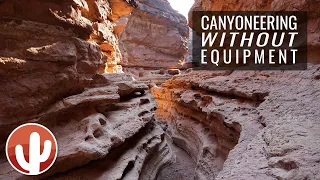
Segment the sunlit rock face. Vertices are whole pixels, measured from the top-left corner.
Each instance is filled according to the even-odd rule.
[[[132,11],[131,15],[120,18],[116,23],[116,29],[120,38],[120,47],[123,57],[121,64],[123,67],[125,72],[132,74],[135,78],[143,81],[147,81],[149,80],[159,84],[172,77],[166,70],[172,68],[180,68],[182,63],[184,60],[184,56],[187,52],[188,29],[187,25],[187,21],[184,16],[173,10],[167,0],[142,0],[137,2],[137,8]],[[162,69],[164,71],[158,71]]]
[[[104,56],[103,46],[107,45],[117,50],[117,41],[112,31],[113,27],[111,22],[107,20],[111,10],[108,1],[68,1],[46,2],[36,0],[31,2],[9,1],[1,2],[0,6],[1,22],[0,26],[1,36],[1,61],[2,87],[1,91],[2,109],[1,118],[7,121],[1,121],[1,125],[6,125],[14,123],[20,123],[29,118],[35,118],[38,114],[46,109],[54,102],[70,95],[83,92],[86,87],[92,83],[93,78],[98,72],[102,73],[99,68],[112,58],[108,58]],[[31,10],[35,8],[39,9],[37,11]]]
[[[77,174],[88,179],[102,178],[107,179],[153,179],[161,165],[171,161],[172,153],[165,140],[163,130],[155,123],[154,113],[157,106],[155,100],[148,92],[148,86],[134,81],[132,77],[122,73],[107,74],[104,72],[118,72],[122,71],[119,63],[121,59],[117,37],[114,32],[113,21],[123,15],[129,14],[136,6],[135,1],[109,1],[101,0],[91,1],[77,0],[55,1],[14,1],[0,1],[0,83],[1,87],[0,92],[0,146],[1,150],[0,161],[0,179],[64,178],[68,179],[75,171],[70,171],[76,168],[83,173],[89,171],[93,173]],[[30,122],[43,124],[51,130],[57,139],[59,148],[57,160],[50,170],[39,177],[26,177],[16,171],[9,165],[4,153],[5,141],[12,130],[20,125]],[[94,167],[107,167],[99,172],[93,171],[91,161]],[[138,172],[145,172],[141,176]]]
[[[138,8],[134,10],[128,20],[127,25],[123,32],[121,34],[120,39],[122,46],[124,59],[122,64],[126,66],[131,66],[160,68],[175,67],[184,56],[187,51],[186,46],[186,42],[188,34],[188,29],[186,25],[187,23],[185,18],[170,7],[167,1],[142,1],[138,3]]]
[[[21,20],[29,21],[47,24],[61,27],[65,29],[68,29],[74,33],[74,36],[88,41],[97,43],[101,47],[104,62],[99,69],[101,73],[106,72],[122,72],[121,66],[119,64],[121,60],[121,56],[118,44],[118,39],[112,32],[114,31],[112,22],[107,19],[117,19],[121,15],[125,15],[130,13],[136,5],[134,1],[130,1],[128,2],[123,0],[115,1],[108,1],[104,0],[90,1],[69,0],[65,1],[54,1],[56,2],[35,0],[28,2],[22,2],[14,0],[12,1],[3,1],[0,6],[1,16],[6,17],[14,17]],[[37,11],[33,9],[37,7]]]

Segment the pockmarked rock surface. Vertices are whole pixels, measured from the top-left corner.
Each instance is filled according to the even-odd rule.
[[[248,180],[261,179],[293,179],[297,180],[306,179],[320,179],[320,173],[319,155],[320,149],[319,123],[320,95],[320,84],[319,80],[320,66],[309,64],[309,69],[305,71],[219,71],[212,72],[208,71],[195,71],[185,75],[177,76],[168,81],[160,87],[153,87],[152,92],[158,103],[157,118],[167,124],[167,133],[171,135],[174,143],[187,151],[197,164],[195,172],[197,179],[244,179]]]
[[[117,35],[115,34],[113,22],[121,16],[129,14],[136,6],[136,1],[107,1],[103,0],[87,1],[70,0],[64,1],[13,1],[0,1],[0,85],[0,179],[64,178],[73,173],[72,169],[80,168],[82,173],[90,169],[90,163],[101,166],[108,162],[109,167],[102,170],[104,174],[94,173],[96,178],[118,179],[129,176],[129,179],[153,179],[162,165],[172,160],[173,154],[168,146],[162,130],[155,122],[154,113],[157,107],[155,100],[148,91],[148,86],[133,80],[132,76],[121,73],[122,69],[120,65],[121,57]],[[59,145],[58,157],[54,165],[44,174],[38,177],[27,177],[14,170],[10,165],[5,156],[5,146],[6,140],[11,131],[20,125],[28,122],[39,123],[49,128],[55,136]],[[115,74],[106,74],[111,71]],[[143,175],[138,174],[143,171]]]
[[[316,179],[320,178],[319,154],[320,150],[319,131],[320,126],[318,124],[320,95],[319,80],[320,66],[316,64],[320,59],[319,53],[316,49],[319,45],[319,14],[315,13],[318,3],[314,6],[309,6],[307,2],[288,2],[278,1],[267,2],[239,1],[235,2],[200,0],[196,0],[189,14],[189,24],[192,28],[192,12],[205,10],[209,11],[274,10],[305,10],[311,15],[308,21],[308,36],[309,56],[308,61],[315,64],[309,64],[308,71],[192,71],[186,74],[178,75],[167,81],[160,87],[153,87],[151,92],[155,96],[159,107],[156,113],[156,118],[163,123],[167,134],[172,138],[174,144],[185,150],[194,160],[197,165],[194,171],[195,179],[244,179],[249,180],[264,179],[283,179],[287,180]],[[179,170],[178,173],[171,172],[170,178],[179,175]],[[173,165],[166,165],[165,171]],[[179,163],[172,167],[180,167]]]

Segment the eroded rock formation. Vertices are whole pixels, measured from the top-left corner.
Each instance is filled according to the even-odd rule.
[[[57,160],[52,168],[39,178],[43,178],[80,167],[82,173],[92,165],[84,166],[90,162],[101,159],[101,161],[94,162],[95,166],[103,165],[107,161],[110,166],[103,171],[108,179],[118,179],[128,176],[132,179],[154,179],[160,166],[172,160],[172,154],[164,138],[164,132],[154,121],[154,112],[157,106],[153,98],[148,92],[148,86],[134,81],[131,76],[124,74],[107,74],[103,72],[116,72],[121,71],[120,63],[121,57],[118,43],[118,39],[114,33],[113,24],[109,19],[115,20],[122,16],[130,13],[136,6],[135,1],[79,1],[75,0],[61,1],[24,1],[0,1],[0,71],[1,77],[0,106],[0,145],[1,149],[0,164],[0,179],[21,179],[34,178],[21,175],[12,168],[5,157],[5,142],[10,132],[19,125],[29,122],[33,122],[43,124],[51,130],[57,139],[59,147]],[[51,177],[67,178],[72,172]],[[111,157],[116,159],[113,165]],[[145,172],[142,176],[137,172]]]
[[[165,68],[178,66],[179,60],[183,60],[184,55],[187,51],[186,47],[186,43],[188,35],[188,27],[186,26],[187,22],[185,18],[170,7],[169,3],[165,0],[159,1],[152,0],[154,1],[139,1],[138,6],[128,18],[128,21],[126,27],[120,35],[120,40],[122,45],[124,58],[122,64],[126,66],[153,68]]]
[[[318,119],[319,115],[320,89],[319,77],[320,65],[309,65],[309,71],[294,72],[270,71],[223,71],[219,72],[201,71],[195,71],[185,75],[177,76],[163,84],[161,88],[153,88],[152,93],[156,97],[159,107],[157,111],[157,117],[168,124],[168,131],[177,145],[186,150],[197,163],[196,173],[197,179],[305,179],[316,179],[320,178],[319,163],[319,128]]]
[[[172,77],[172,74],[167,71],[167,69],[174,68],[181,68],[181,64],[184,60],[184,56],[187,52],[187,46],[188,30],[186,18],[178,13],[177,11],[173,10],[167,0],[139,0],[137,3],[137,8],[132,11],[131,15],[121,17],[116,23],[116,28],[120,38],[120,46],[123,57],[123,59],[121,63],[125,72],[132,74],[135,78],[145,82],[150,81],[159,84]]]

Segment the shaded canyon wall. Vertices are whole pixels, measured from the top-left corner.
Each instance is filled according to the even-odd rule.
[[[244,179],[248,180],[265,179],[271,180],[276,179],[294,180],[309,179],[320,179],[319,155],[320,149],[318,116],[319,118],[320,86],[319,78],[320,72],[320,66],[316,62],[320,61],[319,50],[320,27],[318,10],[319,2],[295,1],[224,1],[196,0],[189,14],[189,24],[192,28],[192,12],[204,10],[303,10],[308,11],[310,18],[308,22],[308,35],[309,57],[308,71],[194,71],[190,69],[187,74],[178,75],[167,81],[160,87],[152,87],[152,93],[155,97],[159,106],[156,113],[158,119],[168,126],[166,131],[172,138],[175,144],[187,151],[196,163],[196,169],[194,173],[196,179]]]
[[[164,138],[164,132],[155,122],[154,113],[157,107],[155,100],[148,91],[147,85],[134,81],[132,77],[123,73],[121,65],[122,56],[120,50],[115,21],[123,16],[130,14],[140,3],[132,0],[87,0],[45,1],[36,0],[28,1],[6,0],[0,2],[0,82],[1,86],[0,93],[0,146],[1,150],[0,161],[0,179],[31,179],[36,177],[27,177],[20,174],[11,167],[5,157],[5,142],[10,132],[19,125],[29,122],[40,123],[51,129],[57,139],[59,148],[57,161],[50,170],[38,178],[67,179],[75,175],[79,177],[110,179],[154,179],[161,165],[171,161],[173,155]],[[110,74],[104,72],[114,72]]]

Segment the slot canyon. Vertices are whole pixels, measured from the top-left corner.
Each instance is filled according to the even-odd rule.
[[[0,0],[0,173],[0,179],[53,179],[158,180],[222,180],[316,180],[320,178],[320,2],[316,0],[304,1],[266,0],[228,0],[222,1],[196,0],[190,11],[188,20],[171,7],[168,0]],[[308,71],[225,71],[193,70],[191,61],[192,49],[192,12],[204,10],[227,11],[261,10],[292,11],[308,11]],[[12,130],[25,123],[39,123],[50,129],[56,138],[59,147],[56,162],[47,172],[38,176],[25,176],[14,170],[7,160],[5,151],[6,141]]]

